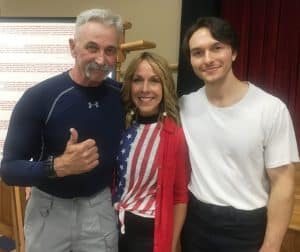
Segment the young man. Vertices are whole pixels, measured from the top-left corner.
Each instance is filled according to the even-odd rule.
[[[292,163],[299,160],[293,125],[287,108],[279,99],[265,92],[251,83],[241,81],[233,74],[232,65],[237,56],[238,44],[237,35],[230,25],[222,19],[211,17],[199,18],[187,31],[184,42],[184,48],[189,58],[195,74],[204,81],[205,86],[193,93],[183,96],[180,101],[182,123],[188,145],[192,169],[191,180],[189,185],[190,195],[190,201],[182,238],[183,252],[217,251],[226,252],[251,252],[255,251],[266,252],[279,252],[283,238],[288,226],[292,210],[294,186],[294,167]]]
[[[25,225],[26,251],[30,252],[53,251],[81,251],[92,252],[117,251],[117,236],[116,220],[111,201],[110,185],[121,133],[123,129],[123,113],[118,83],[105,77],[115,65],[119,41],[123,27],[121,18],[107,10],[93,9],[83,12],[77,17],[74,38],[69,41],[71,53],[75,61],[74,67],[68,71],[49,79],[27,90],[17,104],[12,114],[4,149],[3,159],[1,165],[1,175],[4,181],[10,185],[33,186],[31,196],[26,208]]]

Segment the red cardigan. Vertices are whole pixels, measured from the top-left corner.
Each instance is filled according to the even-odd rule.
[[[156,201],[155,219],[154,238],[154,252],[171,252],[173,229],[173,214],[174,204],[183,203],[187,203],[188,199],[188,191],[187,186],[189,178],[190,169],[187,146],[185,140],[182,128],[178,126],[175,122],[167,118],[163,122],[163,127],[160,134],[161,140],[156,161],[158,166],[158,175]]]

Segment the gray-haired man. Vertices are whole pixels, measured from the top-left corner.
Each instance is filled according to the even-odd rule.
[[[120,136],[123,128],[123,114],[118,83],[108,78],[107,75],[115,66],[119,41],[123,28],[121,18],[107,10],[93,9],[82,12],[77,18],[74,37],[69,41],[71,53],[75,61],[74,67],[68,71],[44,81],[27,90],[18,102],[12,115],[4,148],[4,153],[0,171],[3,179],[8,185],[33,186],[31,196],[27,205],[25,217],[26,252],[56,251],[84,251],[88,252],[117,251],[117,220],[112,206],[110,188],[115,158],[118,149]]]

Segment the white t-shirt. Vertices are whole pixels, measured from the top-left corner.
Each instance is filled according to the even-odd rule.
[[[225,206],[232,206],[239,209],[250,210],[261,207],[266,206],[269,192],[269,183],[265,168],[275,168],[289,163],[298,161],[299,157],[295,135],[290,115],[285,104],[275,97],[265,92],[249,82],[249,88],[243,99],[231,106],[222,108],[212,105],[207,98],[204,87],[193,93],[181,97],[180,102],[182,124],[188,145],[192,171],[189,189],[199,200],[208,203]]]

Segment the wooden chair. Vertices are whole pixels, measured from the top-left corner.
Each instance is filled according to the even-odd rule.
[[[122,75],[121,66],[125,60],[128,53],[132,51],[142,50],[154,48],[156,47],[156,44],[153,42],[143,40],[139,40],[131,42],[125,42],[125,31],[132,28],[132,24],[126,20],[123,24],[123,33],[122,37],[120,41],[120,47],[118,51],[117,57],[116,68],[116,80],[121,81],[122,81]]]
[[[19,252],[25,252],[25,243],[23,227],[24,225],[25,196],[25,192],[24,188],[8,186],[0,179],[0,234],[12,239],[15,241],[16,251]]]

